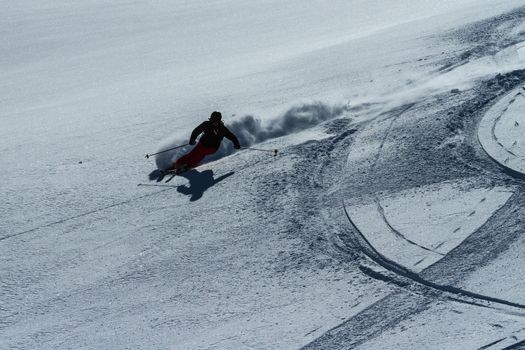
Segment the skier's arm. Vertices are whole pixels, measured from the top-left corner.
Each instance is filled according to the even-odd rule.
[[[224,127],[224,136],[230,140],[234,145],[235,148],[238,149],[241,147],[238,139],[228,128]]]
[[[194,129],[191,135],[189,143],[191,145],[195,144],[196,139],[204,130],[205,123],[206,122],[202,123]]]

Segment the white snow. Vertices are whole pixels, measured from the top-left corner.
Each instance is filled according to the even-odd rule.
[[[478,135],[480,142],[487,153],[499,163],[504,166],[520,173],[525,173],[525,146],[523,140],[523,128],[525,128],[525,98],[523,94],[525,90],[522,86],[510,92],[490,109],[486,114],[480,123]]]
[[[498,297],[511,299],[522,304],[525,303],[525,281],[521,278],[525,264],[524,251],[525,247],[523,237],[515,242],[499,257],[485,266],[481,267],[462,283],[471,290],[482,294],[491,295],[497,295]]]
[[[435,350],[444,349],[458,350],[463,349],[478,349],[496,341],[500,342],[493,348],[500,349],[516,344],[516,339],[522,339],[524,330],[521,317],[499,313],[481,308],[456,303],[450,308],[439,303],[424,311],[417,320],[408,319],[395,326],[391,331],[385,332],[376,338],[356,349],[381,349],[385,343],[392,349],[415,349],[422,348]],[[476,319],[482,321],[474,323],[465,323],[464,319]]]
[[[482,225],[500,208],[504,205],[513,193],[513,189],[504,187],[482,188],[473,187],[474,180],[470,179],[460,182],[435,184],[389,194],[378,194],[371,198],[352,199],[356,204],[347,204],[346,207],[352,221],[377,251],[383,255],[409,269],[419,272],[438,261]]]
[[[47,1],[25,0],[0,2],[0,144],[2,175],[0,203],[0,348],[43,349],[297,349],[376,310],[385,299],[401,296],[406,304],[395,310],[383,309],[365,319],[379,323],[358,331],[362,348],[417,348],[440,345],[481,346],[506,336],[506,344],[523,339],[523,317],[428,296],[430,307],[425,311],[408,289],[368,276],[359,269],[367,258],[344,238],[352,233],[338,196],[349,185],[341,163],[347,159],[356,169],[373,162],[379,150],[396,152],[396,145],[381,143],[375,136],[389,130],[391,123],[382,113],[409,102],[418,102],[455,88],[468,89],[481,79],[523,67],[523,47],[517,43],[441,73],[438,68],[472,46],[466,41],[444,39],[445,34],[523,6],[522,0],[404,0],[389,2],[376,0],[204,1]],[[475,181],[452,181],[376,195],[391,226],[433,253],[402,241],[387,231],[374,197],[358,194],[345,200],[359,229],[372,235],[370,243],[390,257],[418,272],[439,260],[503,208],[516,188],[510,185],[483,186]],[[192,176],[174,178],[170,183],[148,181],[148,175],[157,165],[143,156],[187,138],[193,127],[220,109],[228,126],[252,116],[271,123],[293,111],[316,103],[331,108],[346,106],[343,111],[312,122],[308,129],[291,127],[257,146],[279,149],[279,155],[242,151],[203,166]],[[519,239],[506,250],[468,275],[461,287],[522,302],[523,284],[515,282],[521,268],[511,262],[523,255]],[[391,313],[412,308],[416,311],[382,331],[381,319]],[[329,140],[355,127],[362,142],[340,145]],[[511,35],[518,41],[523,24],[516,23]],[[506,270],[493,284],[486,279]],[[381,124],[374,130],[368,121],[376,120]],[[496,289],[497,282],[510,288]]]

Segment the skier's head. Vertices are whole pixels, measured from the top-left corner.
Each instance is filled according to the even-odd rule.
[[[220,124],[222,119],[222,116],[220,112],[216,111],[215,111],[211,113],[209,120],[214,124]]]

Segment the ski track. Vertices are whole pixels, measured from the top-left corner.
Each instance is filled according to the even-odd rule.
[[[305,148],[304,154],[313,153],[303,166],[307,169],[319,159],[323,160],[321,165],[317,164],[312,179],[304,178],[305,194],[310,202],[316,196],[318,202],[327,207],[323,214],[326,227],[330,229],[329,240],[335,250],[331,253],[346,261],[351,261],[367,275],[400,288],[382,300],[368,307],[357,315],[328,331],[304,347],[304,349],[316,349],[351,348],[364,343],[412,315],[422,312],[438,300],[447,300],[520,317],[525,317],[525,305],[520,303],[474,292],[448,284],[437,283],[432,281],[434,274],[422,277],[436,266],[447,266],[448,254],[452,255],[462,249],[461,245],[445,256],[442,260],[426,269],[420,274],[413,273],[380,254],[352,224],[343,202],[344,198],[340,190],[335,190],[340,184],[340,175],[345,167],[346,151],[353,144],[352,136],[357,128],[363,128],[379,120],[373,120],[360,125],[350,125],[343,128],[342,121],[334,121],[326,124],[328,129],[343,130],[333,138],[315,143],[315,147],[305,145],[298,147],[298,152]],[[495,165],[483,158],[477,159],[477,163],[470,164],[453,150],[457,163],[461,164],[469,171],[481,171],[499,182],[502,176]],[[394,275],[393,276],[381,274],[363,265],[370,259]],[[388,130],[392,129],[395,121],[410,108],[394,111]],[[474,105],[485,106],[495,99],[494,96],[484,96],[481,103],[474,97]],[[509,204],[498,210],[499,215],[508,215]],[[376,153],[372,167],[376,170],[381,155]],[[384,135],[379,147],[382,151],[389,135]],[[342,210],[332,205],[330,201],[342,203]],[[485,224],[475,232],[489,230],[489,225]],[[516,205],[518,199],[509,200],[510,206]],[[405,304],[408,292],[411,303]],[[304,169],[296,169],[298,174],[304,173]],[[343,211],[344,221],[339,213],[339,209]],[[386,314],[383,310],[396,310]],[[462,273],[468,273],[469,270],[458,274],[457,280]],[[468,109],[471,105],[467,104],[464,108]],[[303,209],[308,213],[308,206]],[[511,198],[522,196],[518,194]],[[485,166],[476,165],[485,163]]]
[[[345,223],[339,222],[343,230],[338,233],[336,241],[340,249],[355,259],[355,251],[358,250],[357,261],[364,261],[362,254],[394,274],[394,276],[385,276],[360,265],[362,272],[374,278],[403,288],[362,311],[356,316],[335,327],[307,345],[302,349],[325,349],[340,348],[344,343],[344,348],[353,348],[380,334],[386,329],[394,326],[407,317],[426,310],[435,301],[444,299],[467,304],[477,307],[490,308],[497,312],[514,314],[524,317],[525,305],[519,303],[473,292],[452,286],[435,283],[411,271],[381,255],[366,239],[353,224],[341,197],[339,199],[348,223],[352,226],[349,232],[344,229]],[[405,294],[407,290],[413,293],[409,298],[413,300],[413,304],[405,305],[400,294]],[[316,179],[327,177],[328,173],[326,169],[333,167],[326,164],[320,168],[325,170],[320,172]],[[332,154],[326,157],[329,164],[331,159],[340,159],[338,154]],[[383,310],[395,310],[395,315],[389,313],[385,315]],[[379,321],[375,316],[383,312],[383,317]],[[335,145],[337,141],[335,137],[332,141]],[[339,148],[332,144],[332,149]],[[419,285],[420,289],[413,284]],[[380,156],[376,156],[377,161]]]
[[[360,241],[365,242],[361,248],[364,253],[370,258],[383,267],[403,277],[409,278],[415,282],[440,291],[454,294],[467,296],[472,298],[496,303],[521,309],[525,309],[525,305],[518,303],[489,296],[474,293],[467,290],[446,285],[439,285],[423,278],[418,274],[411,271],[391,260],[387,258],[376,250],[359,230],[352,220],[343,201],[345,213],[354,230],[360,234]],[[373,174],[376,170],[377,166],[383,150],[384,145],[389,136],[393,125],[398,119],[402,115],[415,105],[410,103],[408,106],[402,107],[400,112],[393,111],[394,114],[382,140],[371,168]],[[426,247],[420,245],[408,239],[403,235],[392,227],[385,217],[384,210],[376,196],[375,201],[379,209],[380,214],[387,225],[396,235],[412,244],[431,252],[444,256],[444,254],[438,253]]]
[[[304,179],[310,190],[308,194],[310,202],[313,196],[318,196],[318,203],[322,203],[328,208],[324,213],[324,222],[330,234],[328,239],[333,248],[332,254],[347,262],[359,268],[362,262],[366,259],[366,255],[362,249],[356,245],[349,244],[346,237],[352,235],[345,228],[349,223],[340,214],[342,213],[339,200],[333,198],[334,192],[339,193],[333,187],[337,187],[340,172],[344,169],[345,164],[334,160],[345,159],[346,149],[352,145],[352,135],[356,130],[352,125],[349,130],[343,132],[331,139],[316,144],[310,151],[315,152],[309,162],[315,163],[317,158],[321,158],[322,164],[317,166],[317,172],[307,184],[308,178]],[[344,329],[344,336],[340,332],[338,338],[351,339],[351,341],[338,343],[340,348],[344,343],[345,348],[356,346],[379,334],[384,330],[395,325],[407,317],[423,310],[434,301],[428,295],[416,294],[411,297],[412,301],[407,304],[405,299],[399,297],[399,293],[407,293],[403,290],[395,292],[380,302],[367,307],[357,315],[347,320],[342,324],[328,331],[316,341],[306,345],[304,349],[316,349],[320,348],[333,349],[335,343],[329,342],[325,345],[326,337],[331,338],[332,331]],[[396,310],[396,314],[390,314],[377,320],[376,315],[381,314],[387,309]],[[341,122],[336,121],[327,126],[338,130],[341,126]],[[316,189],[314,193],[310,192],[312,188]],[[308,163],[301,166],[308,168]],[[301,168],[296,173],[303,173]]]
[[[413,241],[409,239],[391,225],[391,224],[386,217],[383,206],[381,204],[378,198],[376,196],[375,201],[377,207],[382,219],[390,230],[394,233],[395,236],[404,240],[410,244],[418,247],[424,250],[443,256],[445,256],[445,254],[440,253],[432,249],[428,248]]]
[[[387,258],[376,250],[365,237],[357,228],[352,221],[352,220],[345,207],[345,212],[355,231],[360,232],[360,240],[364,242],[362,250],[368,257],[384,268],[400,276],[408,278],[415,282],[420,284],[442,292],[454,294],[461,296],[471,297],[471,298],[490,302],[525,310],[525,305],[494,297],[483,295],[459,288],[448,285],[441,285],[430,281],[411,271],[391,260]],[[525,312],[521,315],[525,316]]]
[[[358,258],[362,254],[394,275],[387,276],[361,265],[362,272],[374,278],[397,286],[417,294],[411,296],[415,303],[401,312],[402,307],[398,305],[400,298],[398,294],[405,294],[402,290],[393,293],[340,325],[333,328],[307,345],[303,349],[353,348],[376,336],[408,316],[426,310],[435,300],[447,300],[471,305],[525,318],[525,305],[514,301],[474,292],[448,284],[432,282],[434,269],[446,267],[450,256],[455,256],[463,249],[463,245],[469,246],[469,240],[454,249],[441,260],[427,268],[419,275],[386,258],[372,246],[353,224],[344,204],[344,196],[339,199],[351,228],[347,233],[342,223],[337,243],[343,242],[344,247],[338,247],[356,259],[355,250],[359,251]],[[475,171],[486,174],[489,179],[524,186],[519,176],[510,180],[499,166],[490,161],[476,142],[476,122],[488,106],[506,91],[513,87],[515,79],[514,74],[522,75],[523,71],[508,74],[502,89],[490,89],[479,96],[474,92],[470,102],[460,109],[461,116],[468,116],[474,114],[475,118],[468,121],[453,121],[452,127],[447,126],[451,131],[464,130],[469,136],[465,147],[451,151],[458,163],[462,164],[467,171]],[[414,105],[400,111],[391,111],[392,119],[380,144],[379,149],[370,168],[375,173],[385,144],[396,120]],[[523,194],[519,192],[511,197],[506,205],[498,210],[493,216],[511,217],[513,208],[521,206]],[[491,224],[499,221],[492,218],[470,236],[490,230],[494,232]],[[396,315],[388,313],[379,321],[375,316],[380,310],[395,310]],[[327,177],[329,167],[326,163],[317,178]],[[524,340],[508,347],[508,349],[517,349],[524,345]],[[469,152],[475,152],[474,162],[464,155]],[[327,159],[340,159],[337,151],[327,157]],[[507,338],[503,338],[489,345],[495,345]],[[468,273],[468,269],[459,273]],[[333,144],[332,149],[338,148]],[[331,141],[335,144],[336,138]],[[501,241],[506,239],[501,236]],[[484,249],[480,246],[476,249]]]
[[[509,103],[507,107],[506,108],[502,110],[501,114],[497,117],[492,127],[491,131],[491,135],[493,139],[493,140],[497,142],[499,146],[512,156],[517,157],[517,155],[510,150],[503,144],[499,140],[496,135],[495,129],[497,125],[506,111],[508,110],[515,101],[518,96],[522,96],[522,94],[520,90]]]
[[[377,154],[375,155],[373,164],[370,170],[375,171],[382,153],[382,151],[391,131],[394,124],[398,118],[415,105],[415,103],[411,103],[401,107],[400,106],[399,111],[395,110],[391,112],[395,115],[390,117],[390,121],[388,127],[380,144]],[[385,112],[381,114],[389,115]]]
[[[72,216],[59,220],[45,224],[23,231],[16,233],[10,234],[0,237],[0,241],[6,240],[12,238],[28,234],[46,228],[62,224],[73,220],[91,215],[100,212],[123,205],[129,204],[138,200],[155,195],[160,193],[172,189],[168,188],[154,192],[153,192],[140,196],[132,198],[122,201],[106,206],[95,209]]]
[[[12,238],[24,235],[46,228],[54,226],[94,214],[110,209],[123,205],[129,204],[134,202],[172,189],[176,189],[180,186],[176,185],[156,184],[138,183],[138,186],[145,187],[164,187],[164,189],[128,199],[106,206],[101,207],[56,221],[40,225],[30,229],[0,237],[0,241],[6,240]],[[175,176],[169,178],[164,182],[166,183],[170,182]]]
[[[486,345],[479,348],[478,349],[478,350],[482,350],[487,349],[505,340],[507,338],[503,338],[499,339]]]
[[[506,162],[501,162],[493,158],[490,154],[486,154],[490,159],[499,166],[502,171],[510,176],[521,180],[525,180],[525,174],[517,171],[509,167],[504,164]],[[504,113],[510,106],[510,103],[502,112],[502,114],[496,119],[494,124],[491,130],[491,136],[494,141],[498,143],[498,145],[508,153],[515,157],[517,156],[511,151],[506,148],[497,138],[495,134],[495,128],[498,122],[501,118]],[[513,103],[518,95],[524,96],[521,91],[516,94],[516,96],[509,102]],[[478,142],[481,143],[481,142],[478,137]],[[486,153],[483,148],[483,153]]]
[[[521,350],[525,349],[525,340],[521,341],[509,346],[502,349],[500,350]]]

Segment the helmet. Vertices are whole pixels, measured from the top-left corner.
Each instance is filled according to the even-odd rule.
[[[220,122],[222,118],[221,112],[215,111],[211,113],[209,120],[213,122]]]

